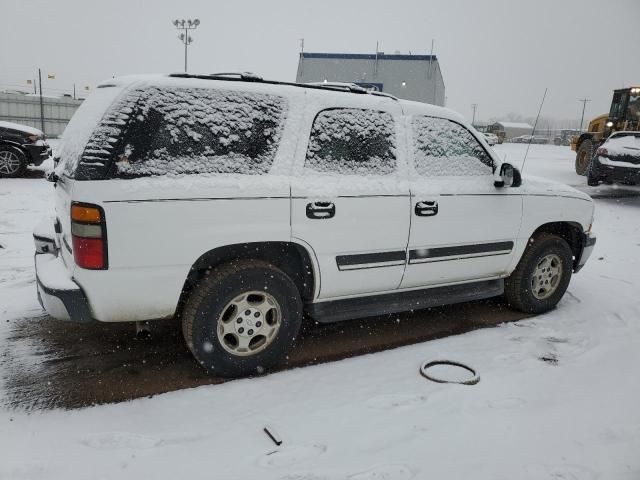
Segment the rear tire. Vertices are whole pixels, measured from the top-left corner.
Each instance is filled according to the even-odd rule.
[[[584,139],[578,148],[576,154],[575,166],[575,170],[578,175],[586,175],[588,171],[589,165],[593,156],[594,150],[592,141],[588,139]]]
[[[17,148],[5,146],[0,146],[0,177],[9,178],[15,178],[23,176],[27,168],[27,163],[25,154]]]
[[[187,345],[196,359],[210,374],[225,377],[236,377],[262,373],[266,370],[282,363],[293,346],[300,328],[302,313],[302,302],[298,289],[290,278],[280,270],[267,262],[254,260],[242,260],[218,267],[205,277],[194,290],[186,303],[182,315],[183,332]]]
[[[587,185],[590,186],[597,186],[600,184],[600,180],[598,176],[595,174],[593,164],[593,160],[588,167],[587,180]]]
[[[543,313],[554,308],[563,296],[569,284],[572,275],[573,257],[571,249],[565,240],[558,236],[546,233],[540,233],[531,238],[527,247],[521,259],[513,273],[505,281],[505,296],[509,305],[525,313]]]

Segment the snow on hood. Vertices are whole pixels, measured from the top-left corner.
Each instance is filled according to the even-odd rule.
[[[4,121],[0,121],[0,128],[4,128],[14,130],[21,131],[33,135],[44,136],[42,131],[32,127],[20,124],[9,122]]]
[[[558,182],[535,176],[524,175],[521,187],[523,189],[522,193],[530,195],[547,195],[552,196],[556,195],[575,198],[590,201],[592,201],[590,196],[568,185]]]

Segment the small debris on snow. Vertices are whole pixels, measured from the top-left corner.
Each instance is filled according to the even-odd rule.
[[[444,360],[438,360],[434,361],[428,361],[423,363],[420,368],[420,374],[429,380],[439,383],[456,383],[466,385],[475,385],[480,381],[480,377],[475,370],[468,366],[459,362]],[[434,367],[442,367],[440,366],[453,367],[457,367],[471,373],[473,377],[464,379],[458,374],[454,374],[451,379],[447,379],[436,377],[429,373],[427,373],[427,370]]]
[[[280,446],[283,442],[280,436],[274,431],[272,427],[268,426],[266,426],[262,429],[277,446]]]
[[[558,363],[558,359],[555,354],[547,354],[547,355],[539,357],[539,360],[548,363],[552,365],[557,365]]]

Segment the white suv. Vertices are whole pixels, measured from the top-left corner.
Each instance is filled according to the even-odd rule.
[[[564,294],[572,275],[587,261],[596,239],[590,233],[594,209],[591,198],[567,186],[522,179],[516,168],[501,162],[482,136],[453,111],[344,85],[319,86],[265,81],[254,76],[180,75],[117,78],[101,85],[77,112],[65,132],[58,165],[49,180],[55,181],[56,219],[46,219],[35,231],[38,295],[44,308],[55,318],[84,322],[143,321],[171,317],[181,320],[186,341],[197,360],[213,374],[228,376],[248,375],[283,362],[297,335],[304,312],[321,323],[504,295],[511,306],[534,314],[552,309]]]

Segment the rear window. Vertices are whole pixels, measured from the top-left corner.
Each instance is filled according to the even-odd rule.
[[[621,133],[616,133],[610,136],[604,144],[609,156],[640,156],[640,133],[636,132],[619,132]]]
[[[130,91],[110,109],[98,125],[86,146],[76,175],[77,179],[118,178],[130,178],[165,175],[230,173],[249,174],[263,174],[268,172],[275,156],[286,112],[286,100],[279,96],[257,93],[207,89],[146,87]]]

